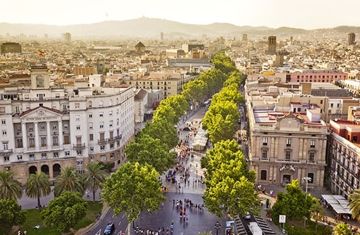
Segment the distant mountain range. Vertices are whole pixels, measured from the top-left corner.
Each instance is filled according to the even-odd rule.
[[[245,26],[241,26],[225,23],[216,23],[205,25],[188,24],[167,20],[143,17],[135,19],[120,21],[107,21],[90,24],[84,24],[61,26],[34,24],[22,24],[0,23],[0,35],[10,34],[11,35],[17,35],[21,34],[42,36],[47,33],[50,37],[59,37],[66,32],[70,32],[74,38],[93,37],[98,38],[121,37],[159,38],[162,31],[166,37],[173,38],[185,37],[184,38],[198,37],[204,35],[212,37],[217,36],[235,36],[239,37],[240,34],[245,33],[260,35],[267,35],[271,34],[278,35],[298,35],[305,34],[317,31],[317,32],[332,31],[342,33],[355,32],[360,34],[360,27],[345,26],[341,26],[329,29],[306,30],[297,28],[283,27],[277,28]]]

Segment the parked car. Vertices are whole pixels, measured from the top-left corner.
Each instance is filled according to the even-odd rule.
[[[115,229],[115,225],[112,223],[108,223],[104,230],[104,235],[112,235],[114,233]]]

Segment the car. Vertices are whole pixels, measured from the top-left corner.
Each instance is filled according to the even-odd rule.
[[[112,235],[114,233],[115,229],[115,225],[112,223],[108,223],[104,230],[104,235]]]

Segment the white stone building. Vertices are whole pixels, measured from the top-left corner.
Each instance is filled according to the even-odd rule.
[[[64,167],[71,166],[82,172],[89,161],[100,161],[113,164],[116,168],[124,159],[123,151],[125,145],[132,137],[134,133],[134,88],[42,88],[37,85],[35,89],[13,88],[6,88],[0,91],[0,170],[4,169],[14,171],[17,179],[24,183],[30,174],[41,171],[49,175],[50,179],[54,179]]]

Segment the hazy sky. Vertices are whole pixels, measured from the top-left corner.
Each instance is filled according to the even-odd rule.
[[[154,18],[160,18],[178,21],[186,23],[205,24],[216,22],[223,22],[232,23],[238,25],[271,26],[275,27],[284,26],[301,27],[306,28],[329,27],[341,25],[349,25],[360,26],[360,0],[1,0],[1,7],[0,22],[56,24],[58,25],[90,23],[108,20],[123,20],[137,18],[142,16]]]

